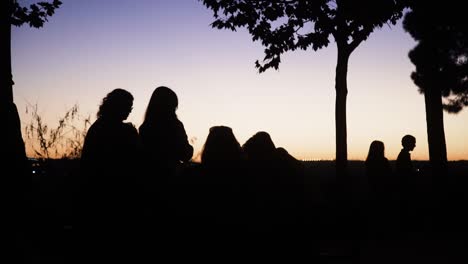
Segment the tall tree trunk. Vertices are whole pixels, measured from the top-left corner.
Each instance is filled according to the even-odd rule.
[[[3,224],[15,233],[16,240],[12,244],[13,248],[6,250],[7,256],[11,255],[11,259],[26,256],[28,255],[27,242],[31,238],[26,238],[30,232],[27,228],[32,216],[28,214],[30,210],[29,190],[31,186],[31,180],[28,176],[30,172],[26,155],[25,148],[21,133],[21,126],[18,112],[13,100],[12,85],[13,87],[11,61],[11,26],[10,17],[13,0],[2,0],[0,3],[0,119],[2,122],[2,143],[0,149],[0,167],[2,171],[2,192],[8,199],[3,208],[6,224]]]
[[[347,77],[349,54],[345,48],[341,48],[338,45],[338,54],[335,79],[336,98],[335,107],[335,118],[336,140],[336,171],[338,180],[346,178],[348,161],[347,154],[347,134],[346,111],[346,102],[348,90],[347,89]]]
[[[443,112],[441,91],[436,87],[430,87],[429,89],[425,89],[424,95],[425,99],[426,117],[429,154],[431,169],[434,176],[439,179],[445,175],[447,168],[447,156],[445,136],[444,127]]]
[[[1,25],[0,23],[1,49],[0,54],[1,62],[0,89],[0,101],[3,105],[9,103],[13,103],[12,82],[11,54],[11,31],[10,14],[12,6],[12,0],[7,0],[5,1],[0,1],[0,13]]]
[[[3,165],[2,170],[19,175],[24,175],[23,173],[27,168],[27,161],[24,142],[22,136],[20,118],[16,106],[13,101],[13,87],[11,60],[11,24],[10,19],[11,9],[13,4],[12,0],[0,1],[0,37],[1,41],[0,52],[1,63],[0,72],[0,117],[3,123],[3,143],[0,151]]]

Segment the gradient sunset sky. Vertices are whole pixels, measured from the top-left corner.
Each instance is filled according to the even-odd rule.
[[[334,117],[335,97],[334,82],[337,49],[333,41],[328,47],[316,52],[312,50],[284,54],[278,71],[272,70],[259,74],[254,65],[255,60],[264,58],[263,47],[244,30],[233,31],[212,29],[210,23],[214,20],[211,11],[195,0],[62,0],[63,4],[42,28],[36,30],[26,25],[12,30],[12,61],[14,84],[14,97],[24,127],[29,117],[25,110],[28,104],[37,104],[47,123],[54,127],[62,114],[74,104],[78,104],[82,115],[90,115],[94,118],[102,98],[114,88],[123,88],[135,95],[134,108],[128,120],[138,127],[142,122],[146,106],[152,92],[157,86],[164,85],[173,89],[179,97],[178,117],[183,122],[189,138],[194,139],[195,157],[202,148],[210,127],[216,125],[230,126],[241,144],[258,131],[268,131],[277,146],[285,148],[298,159],[335,159],[335,126]],[[349,159],[362,160],[366,158],[369,145],[374,139],[385,142],[387,159],[395,160],[401,148],[401,136],[412,133],[418,140],[412,159],[423,160],[428,159],[424,99],[409,77],[414,68],[407,55],[416,43],[400,24],[378,29],[354,51],[349,61],[347,114]],[[448,160],[468,160],[468,109],[456,115],[444,114]],[[18,0],[24,6],[36,1]]]

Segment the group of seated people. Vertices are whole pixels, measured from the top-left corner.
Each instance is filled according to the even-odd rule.
[[[124,122],[133,108],[133,97],[128,91],[119,88],[112,91],[102,100],[96,120],[87,131],[81,158],[82,182],[76,205],[76,213],[85,228],[103,231],[107,226],[110,233],[117,228],[124,230],[125,223],[131,223],[147,227],[164,225],[191,232],[202,227],[205,232],[215,233],[217,228],[234,233],[238,230],[255,232],[289,230],[300,223],[303,188],[303,165],[283,148],[277,148],[267,132],[261,131],[255,134],[241,146],[230,127],[221,125],[211,127],[202,150],[200,162],[192,162],[193,148],[189,142],[183,125],[175,113],[178,105],[177,95],[170,89],[161,85],[153,92],[145,114],[144,121],[138,129],[131,124]],[[124,222],[128,218],[132,218],[131,222]]]

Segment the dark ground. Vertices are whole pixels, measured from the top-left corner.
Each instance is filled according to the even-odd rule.
[[[422,172],[408,206],[410,214],[403,218],[391,202],[385,205],[381,216],[375,216],[370,208],[367,181],[364,176],[364,163],[359,161],[351,161],[349,165],[349,181],[344,189],[335,183],[334,162],[305,162],[303,217],[295,228],[297,232],[246,232],[219,227],[206,232],[195,224],[186,224],[190,219],[180,218],[169,227],[150,222],[136,229],[138,233],[129,244],[135,248],[130,255],[124,253],[126,246],[110,249],[104,245],[108,252],[101,261],[87,254],[85,245],[92,240],[99,245],[98,237],[84,239],[79,235],[80,231],[76,226],[76,217],[73,213],[74,196],[77,192],[78,174],[77,161],[53,161],[46,166],[46,174],[32,174],[32,188],[29,194],[32,210],[25,209],[26,220],[16,233],[17,263],[80,263],[97,262],[108,263],[118,259],[129,258],[131,263],[155,262],[170,257],[173,261],[185,259],[198,262],[212,260],[219,262],[238,258],[242,261],[262,261],[284,257],[290,262],[295,258],[311,262],[317,261],[327,263],[466,263],[468,224],[467,210],[468,194],[468,161],[451,162],[445,188],[439,188],[424,173],[427,162],[414,162]],[[102,243],[109,241],[104,238]]]

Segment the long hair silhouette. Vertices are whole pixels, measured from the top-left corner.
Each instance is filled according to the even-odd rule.
[[[243,155],[242,149],[239,143],[233,133],[232,128],[225,126],[214,126],[210,128],[208,136],[203,148],[201,156],[201,163],[206,166],[214,166],[227,165],[230,163],[237,162],[241,161]]]
[[[166,119],[168,118],[173,119],[177,118],[176,112],[178,105],[178,100],[177,96],[175,92],[169,88],[165,86],[158,86],[153,92],[146,110],[144,121],[143,123],[153,123],[160,119]]]

